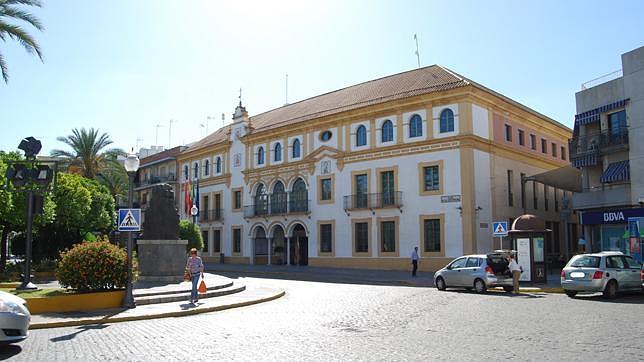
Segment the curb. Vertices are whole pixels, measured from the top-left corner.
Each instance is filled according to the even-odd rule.
[[[270,301],[277,299],[285,295],[285,291],[282,291],[268,297],[242,302],[190,310],[138,316],[92,319],[82,319],[62,322],[40,323],[30,325],[29,330],[52,328],[76,326],[95,324],[103,324],[125,322],[129,321],[144,320],[192,315],[242,307]]]

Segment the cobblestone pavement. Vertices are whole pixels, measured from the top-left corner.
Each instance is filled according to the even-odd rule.
[[[439,292],[432,288],[339,284],[282,280],[244,278],[244,283],[253,283],[286,289],[286,296],[270,302],[248,307],[186,317],[32,331],[27,341],[1,349],[0,358],[25,361],[57,361],[130,360],[134,361],[191,360],[312,360],[319,361],[342,360],[487,360],[642,360],[644,349],[637,326],[644,315],[644,295],[631,295],[609,302],[597,297],[569,298],[561,294],[509,296],[503,293],[477,294],[463,291]]]

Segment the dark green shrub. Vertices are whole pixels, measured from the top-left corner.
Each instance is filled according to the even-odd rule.
[[[69,288],[79,291],[96,291],[114,289],[119,289],[125,287],[127,279],[127,254],[124,249],[110,243],[106,239],[93,242],[85,242],[75,245],[71,249],[61,252],[58,265],[57,276],[60,284],[65,288]]]
[[[188,252],[191,248],[195,248],[200,251],[203,249],[203,241],[200,230],[198,225],[186,220],[182,220],[179,224],[179,238],[182,240],[188,240],[187,250]]]

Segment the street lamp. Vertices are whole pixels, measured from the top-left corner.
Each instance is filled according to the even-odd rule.
[[[123,302],[123,306],[127,308],[134,308],[135,304],[132,292],[132,260],[133,248],[132,231],[128,231],[127,250],[127,270],[126,293]],[[139,158],[134,154],[129,154],[124,162],[124,166],[129,179],[128,202],[128,207],[133,209],[133,184],[135,176],[140,164]]]
[[[192,216],[193,220],[193,224],[196,224],[196,218],[198,214],[199,211],[196,205],[193,204],[193,205],[190,210],[190,212]]]

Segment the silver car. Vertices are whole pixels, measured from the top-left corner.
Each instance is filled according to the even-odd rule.
[[[30,323],[30,313],[26,307],[26,301],[18,296],[6,292],[0,291],[0,344],[7,344],[21,341],[27,338],[28,334],[28,330]]]
[[[462,287],[468,289],[472,289],[481,294],[491,287],[501,287],[508,292],[513,290],[512,278],[509,275],[507,257],[511,251],[496,251],[488,254],[467,255],[457,258],[451,262],[445,267],[436,272],[434,276],[435,285],[438,290],[443,290],[453,287]]]
[[[620,292],[625,291],[637,291],[641,290],[641,264],[630,256],[624,254],[620,252],[599,252],[601,253],[582,254],[574,256],[561,271],[561,285],[565,292],[569,297],[573,297],[580,293],[591,293],[602,292],[606,297],[613,298]]]

